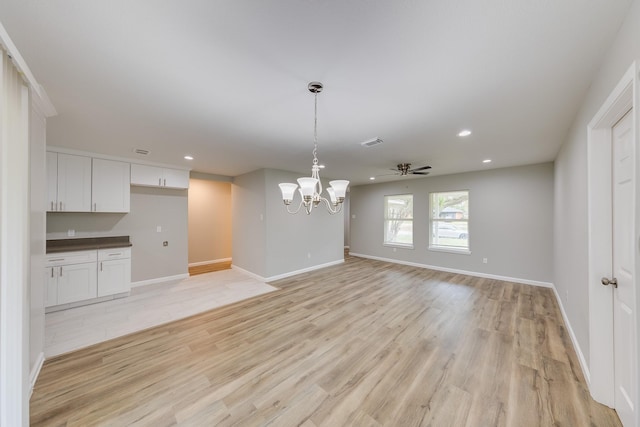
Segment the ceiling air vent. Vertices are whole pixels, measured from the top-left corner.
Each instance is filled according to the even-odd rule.
[[[141,149],[133,149],[134,153],[145,156],[149,154],[149,150]]]
[[[369,140],[368,140],[361,143],[361,146],[366,147],[370,147],[378,145],[382,143],[383,141],[382,139],[378,138],[374,138]]]

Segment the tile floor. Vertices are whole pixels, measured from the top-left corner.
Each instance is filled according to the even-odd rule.
[[[144,286],[133,288],[129,297],[94,304],[46,314],[45,339],[45,357],[48,358],[114,338],[186,317],[218,307],[277,290],[278,289],[235,270],[223,270],[190,277],[182,280]]]

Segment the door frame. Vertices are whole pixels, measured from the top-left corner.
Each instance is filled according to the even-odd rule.
[[[586,374],[591,394],[595,400],[611,407],[614,405],[613,290],[600,284],[600,279],[612,275],[612,189],[611,146],[612,128],[632,107],[632,129],[635,148],[634,191],[634,241],[639,242],[640,220],[639,216],[638,177],[640,170],[639,115],[640,111],[639,76],[639,61],[634,61],[588,125],[587,167],[588,213],[588,254],[589,330],[589,370]],[[640,270],[640,253],[636,244],[634,277],[636,310],[635,329],[635,343],[636,349],[639,341],[640,321],[637,311],[640,307],[638,274]],[[636,361],[636,388],[640,383],[638,376],[639,371]],[[634,404],[639,408],[637,400]]]

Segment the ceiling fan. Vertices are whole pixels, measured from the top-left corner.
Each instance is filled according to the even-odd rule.
[[[411,169],[411,163],[400,163],[394,168],[389,169],[395,173],[388,174],[376,175],[375,178],[373,177],[370,179],[374,179],[378,177],[393,175],[399,176],[416,175],[427,175],[430,173],[427,169],[431,169],[431,166],[424,166],[416,168]]]
[[[415,168],[411,168],[411,163],[398,163],[396,169],[389,169],[394,171],[396,175],[405,176],[410,174],[415,175],[427,175],[430,173],[426,170],[431,169],[431,166],[424,166]]]

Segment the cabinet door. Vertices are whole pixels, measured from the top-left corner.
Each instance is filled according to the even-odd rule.
[[[91,212],[91,158],[83,156],[73,155],[58,153],[58,176],[57,183],[58,205],[59,211],[80,212]]]
[[[97,298],[97,267],[95,262],[70,265],[64,265],[59,267],[57,304],[64,304],[93,298]]]
[[[99,261],[98,276],[98,297],[116,294],[130,291],[130,259],[117,259],[113,260]]]
[[[131,185],[148,186],[158,187],[162,186],[162,168],[144,165],[136,164],[131,164]]]
[[[130,163],[93,158],[92,163],[92,208],[94,212],[129,212],[130,208]]]
[[[58,210],[58,203],[57,186],[58,182],[57,178],[58,174],[58,154],[54,152],[46,152],[46,161],[47,191],[47,211],[54,211]]]
[[[45,288],[44,293],[45,303],[44,301],[45,307],[48,307],[57,305],[57,295],[58,271],[59,267],[46,267],[44,274],[45,275],[44,280]]]
[[[164,174],[163,179],[163,186],[169,188],[184,189],[188,189],[189,185],[189,171],[185,170],[169,169],[164,168],[163,171]]]

